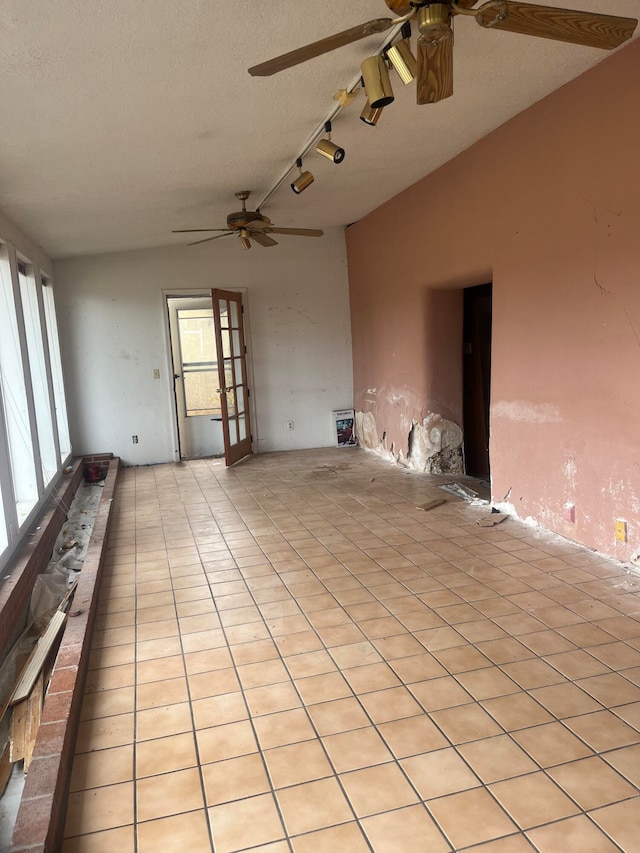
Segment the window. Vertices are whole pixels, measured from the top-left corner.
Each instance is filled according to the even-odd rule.
[[[57,326],[53,287],[48,279],[44,277],[41,279],[47,337],[54,395],[55,410],[60,453],[60,462],[64,463],[71,452],[71,448],[67,416],[65,395]]]
[[[49,484],[55,475],[59,464],[54,431],[54,411],[50,389],[48,367],[45,355],[45,343],[38,291],[32,269],[19,261],[18,274],[30,372],[31,387],[34,403],[42,474],[45,487]]]
[[[217,359],[212,307],[208,309],[178,309],[179,336],[182,371],[184,383],[186,416],[219,415],[221,411],[220,396],[217,391],[218,377]]]
[[[8,450],[13,492],[19,522],[26,518],[37,502],[39,493],[36,472],[32,423],[30,415],[25,374],[26,360],[26,341],[21,334],[22,318],[19,307],[20,293],[14,288],[10,262],[6,249],[2,245],[0,257],[0,373]]]
[[[0,241],[0,566],[4,565],[19,543],[28,523],[46,499],[50,487],[71,452],[52,285],[40,273],[37,266],[18,258],[12,245]]]

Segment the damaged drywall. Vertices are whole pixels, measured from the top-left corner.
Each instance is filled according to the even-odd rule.
[[[356,431],[359,444],[366,449],[373,450],[397,463],[425,473],[442,474],[463,474],[464,470],[462,446],[463,442],[463,433],[458,425],[436,413],[430,413],[420,422],[413,420],[407,439],[408,451],[406,458],[401,450],[396,452],[394,446],[387,447],[385,432],[380,436],[374,413],[358,411],[356,415]]]
[[[360,446],[370,450],[380,451],[383,447],[382,440],[378,438],[378,433],[375,418],[372,412],[368,412],[356,411],[355,415],[357,439]]]
[[[414,422],[409,436],[408,447],[408,460],[410,467],[426,473],[441,474],[464,474],[462,448],[463,436],[462,431],[458,425],[435,413],[429,413],[422,423]]]

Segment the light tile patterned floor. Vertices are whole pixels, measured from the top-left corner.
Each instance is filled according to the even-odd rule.
[[[488,530],[475,524],[483,511],[459,500],[425,513],[415,506],[441,494],[434,479],[396,469],[362,450],[326,450],[260,455],[229,471],[216,460],[124,470],[71,781],[64,852],[317,853],[442,853],[467,849],[484,853],[603,853],[640,850],[640,578],[589,552],[511,520]]]

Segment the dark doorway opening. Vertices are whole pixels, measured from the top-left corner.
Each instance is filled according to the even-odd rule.
[[[480,478],[488,479],[490,475],[489,444],[489,419],[491,363],[492,283],[464,289],[463,327],[463,417],[465,468],[467,474]]]

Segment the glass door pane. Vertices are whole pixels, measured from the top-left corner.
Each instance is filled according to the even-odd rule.
[[[220,386],[222,390],[223,428],[225,443],[225,458],[228,466],[251,453],[251,436],[246,408],[248,396],[242,304],[241,294],[229,291],[212,290],[212,294],[218,347],[222,357],[218,366]]]

